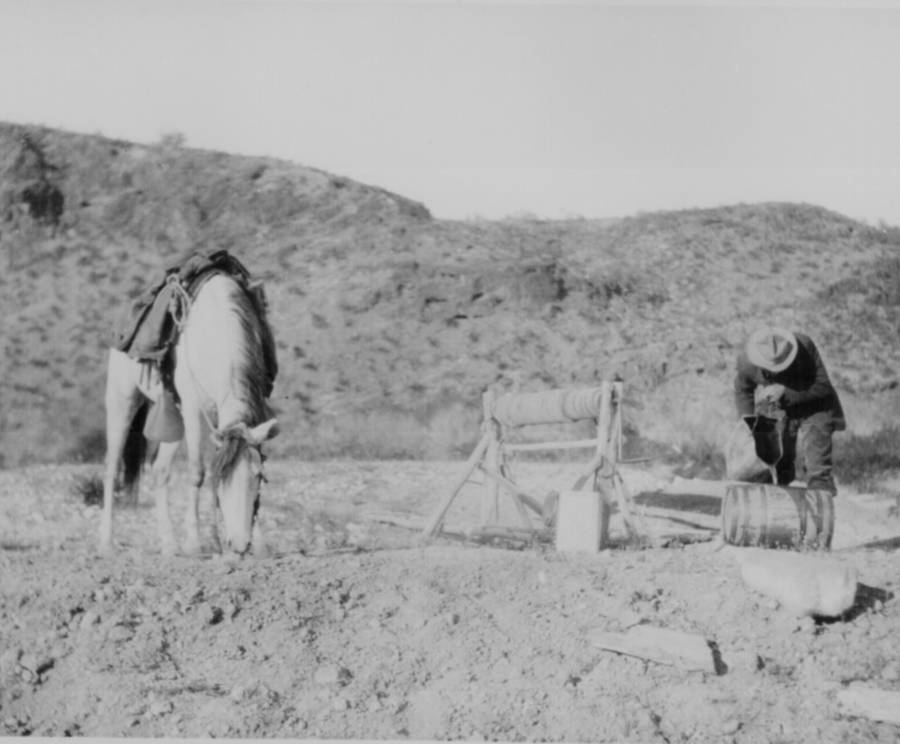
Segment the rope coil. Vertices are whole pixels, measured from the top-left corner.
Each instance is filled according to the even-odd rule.
[[[169,302],[169,311],[175,325],[179,332],[183,330],[191,305],[191,297],[181,282],[177,274],[170,274],[166,279],[166,285],[171,294]]]

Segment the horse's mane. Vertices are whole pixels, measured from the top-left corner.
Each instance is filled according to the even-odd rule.
[[[222,433],[222,444],[217,449],[210,465],[210,474],[211,484],[214,489],[218,487],[219,483],[229,478],[238,462],[245,451],[250,446],[245,437],[236,429],[230,429]]]
[[[232,393],[245,407],[243,422],[252,427],[266,420],[272,415],[266,400],[269,380],[263,347],[263,320],[246,290],[235,281],[229,281],[226,285],[226,311],[238,321],[239,335],[233,339],[234,344],[231,382]]]
[[[242,422],[251,428],[271,418],[272,413],[265,398],[269,380],[263,349],[263,320],[246,290],[235,281],[227,283],[228,312],[237,319],[240,333],[235,345],[231,379],[232,393],[245,409]],[[246,439],[236,430],[227,430],[221,433],[223,441],[212,460],[210,476],[214,484],[228,478],[248,446]]]

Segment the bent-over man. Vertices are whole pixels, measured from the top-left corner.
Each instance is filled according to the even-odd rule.
[[[763,414],[783,418],[783,455],[776,467],[777,483],[785,486],[794,479],[798,455],[803,460],[808,488],[827,490],[834,494],[836,489],[832,473],[832,434],[846,428],[842,406],[814,342],[806,335],[775,327],[768,327],[754,331],[737,357],[737,371],[734,386],[736,408],[740,416]],[[756,403],[754,394],[760,387],[760,400]]]

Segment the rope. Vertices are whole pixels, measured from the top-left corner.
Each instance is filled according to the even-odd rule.
[[[175,325],[179,332],[181,332],[187,320],[187,317],[191,307],[191,297],[181,282],[177,274],[170,274],[166,279],[166,286],[171,290],[171,296],[169,304],[169,311]]]
[[[179,333],[183,333],[192,304],[192,298],[175,272],[167,276],[166,285],[171,293],[168,310]],[[198,408],[210,431],[210,438],[216,449],[222,446],[223,440],[220,432],[207,413],[202,403],[198,400]],[[196,388],[202,394],[206,394],[202,386],[194,373],[188,358],[189,356],[187,345],[185,345],[184,364]]]

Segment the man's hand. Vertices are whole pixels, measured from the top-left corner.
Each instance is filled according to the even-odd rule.
[[[761,399],[772,404],[778,403],[782,397],[785,391],[785,387],[780,384],[771,384],[762,388],[761,393]]]

